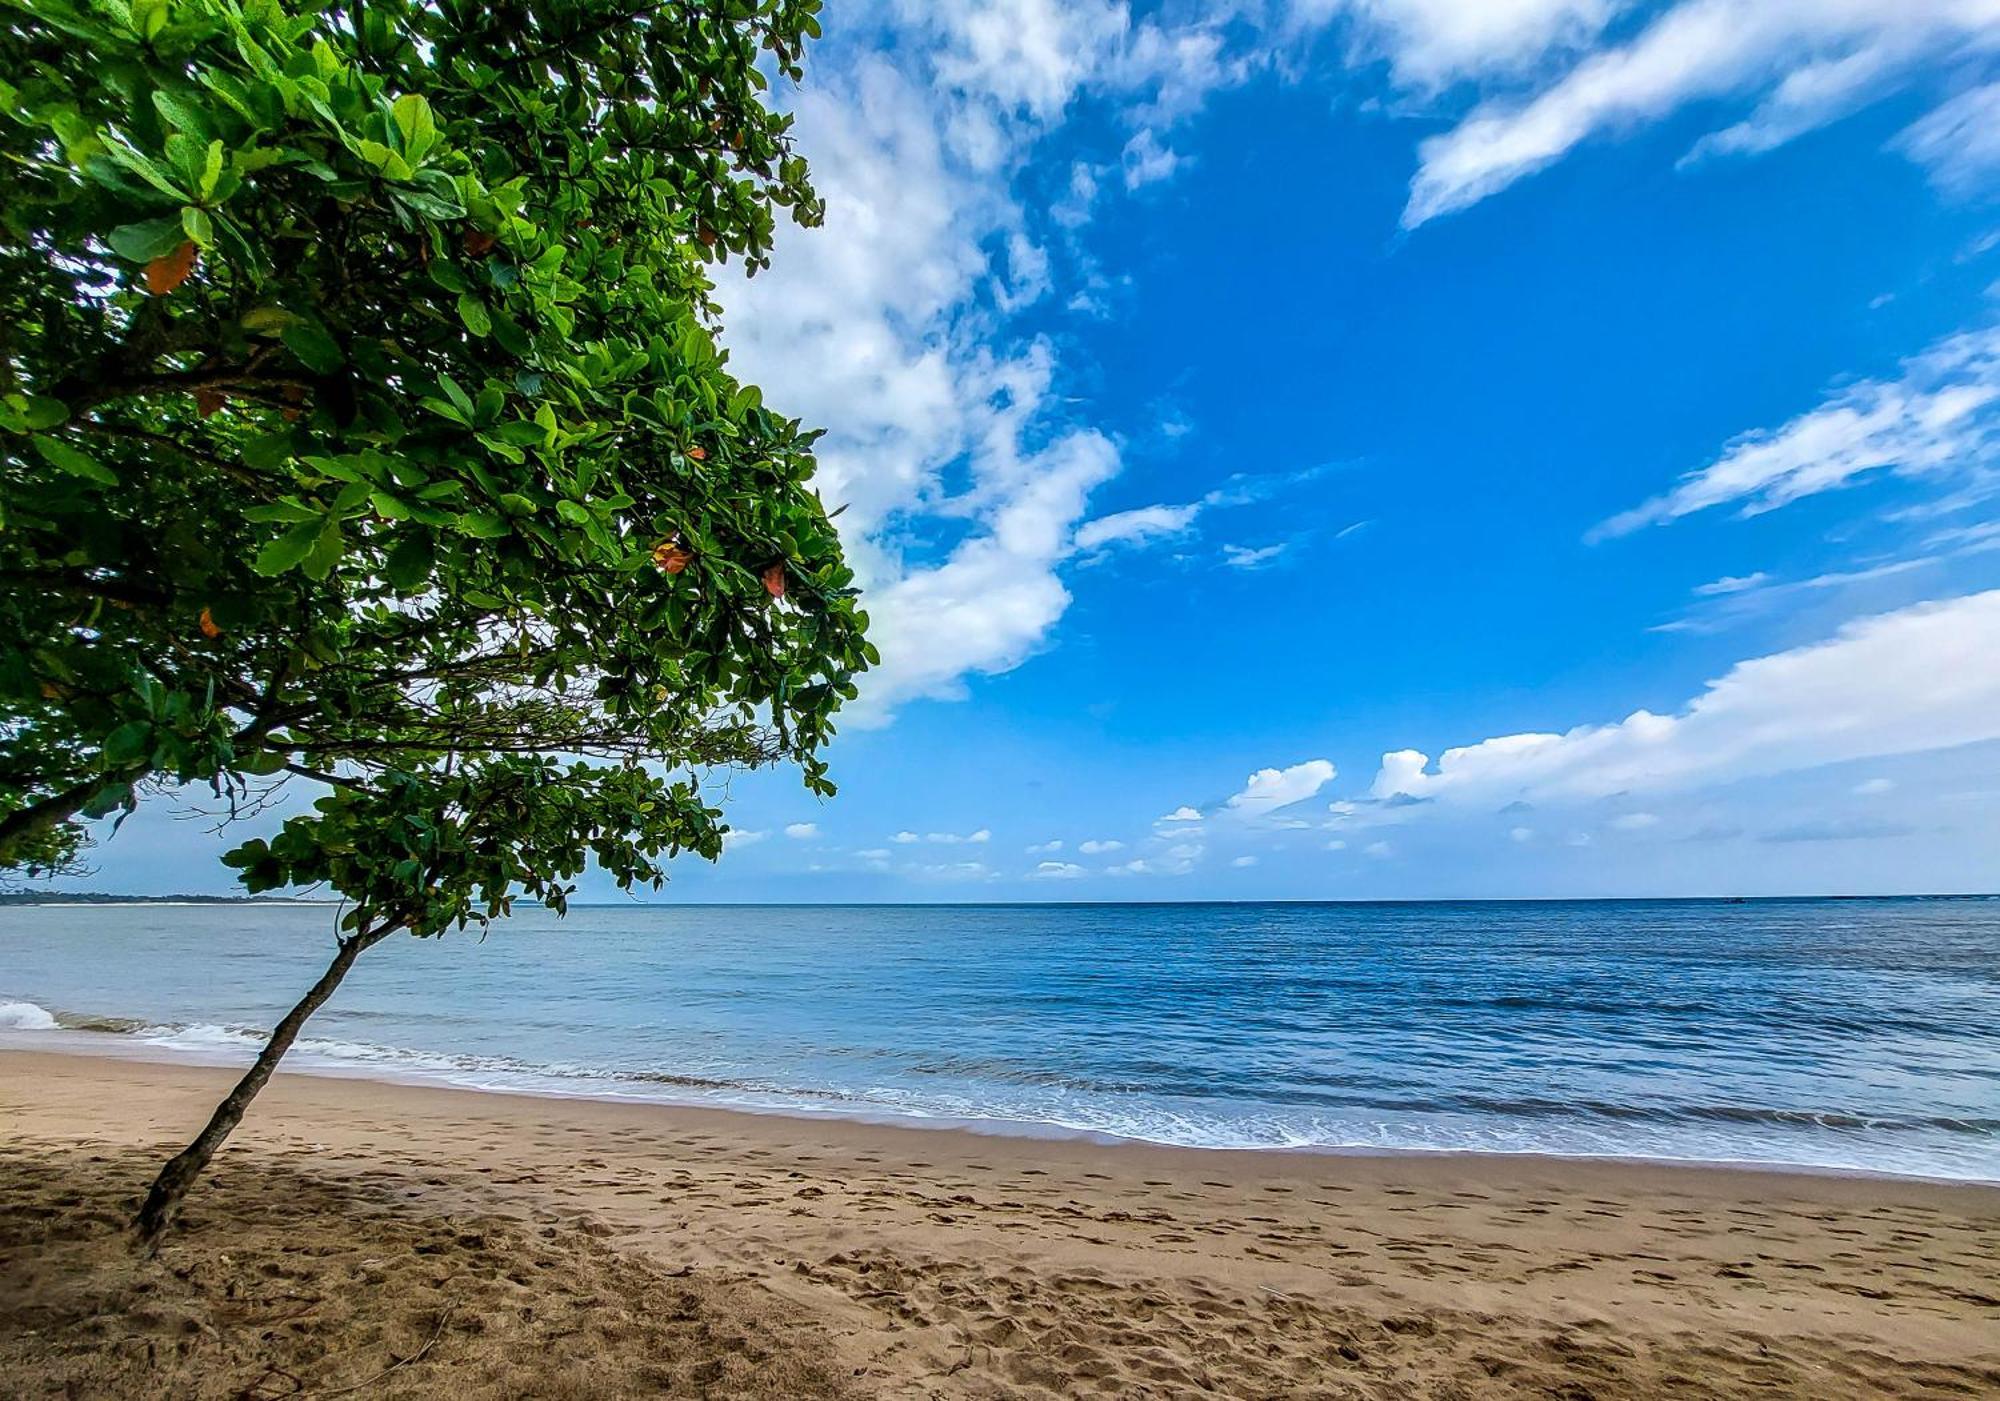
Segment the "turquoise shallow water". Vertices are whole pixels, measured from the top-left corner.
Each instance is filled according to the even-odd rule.
[[[367,954],[294,1053],[302,1067],[480,1087],[1091,1132],[1197,1146],[1542,1152],[1750,1162],[2000,1180],[2000,899],[1353,905],[738,907],[619,906],[524,914],[477,937],[390,941]],[[318,973],[330,951],[331,912],[307,907],[74,907],[0,908],[0,1042],[237,1061]]]

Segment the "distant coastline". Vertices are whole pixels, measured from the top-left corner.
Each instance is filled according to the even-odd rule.
[[[313,907],[337,904],[335,900],[300,897],[178,894],[162,895],[131,895],[94,892],[17,892],[0,892],[0,906],[100,905],[105,906],[164,905],[300,906]]]

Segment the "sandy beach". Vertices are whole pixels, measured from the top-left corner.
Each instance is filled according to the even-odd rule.
[[[2000,1395],[2000,1189],[1879,1179],[1547,1159],[1208,1152],[475,1092],[281,1073],[193,1197],[181,1228],[155,1262],[133,1260],[120,1233],[134,1196],[158,1161],[198,1125],[230,1078],[221,1069],[10,1051],[0,1055],[0,1374],[13,1394],[84,1396],[615,1396],[619,1395],[1560,1397]]]

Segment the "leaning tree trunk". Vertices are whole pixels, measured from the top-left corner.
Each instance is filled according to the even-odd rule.
[[[164,1166],[151,1187],[137,1218],[137,1231],[142,1245],[153,1246],[171,1221],[194,1182],[242,1118],[250,1102],[264,1086],[310,1016],[329,999],[361,952],[391,933],[396,926],[387,922],[342,938],[331,964],[309,991],[277,1025],[253,1065],[219,1105],[198,1137]]]

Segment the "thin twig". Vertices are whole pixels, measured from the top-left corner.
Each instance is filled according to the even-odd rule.
[[[441,1314],[436,1328],[429,1340],[413,1354],[396,1362],[380,1373],[356,1383],[343,1387],[304,1393],[313,1396],[334,1396],[350,1393],[375,1384],[384,1380],[397,1370],[420,1360],[427,1354],[440,1338],[451,1316],[452,1308],[448,1305]]]

